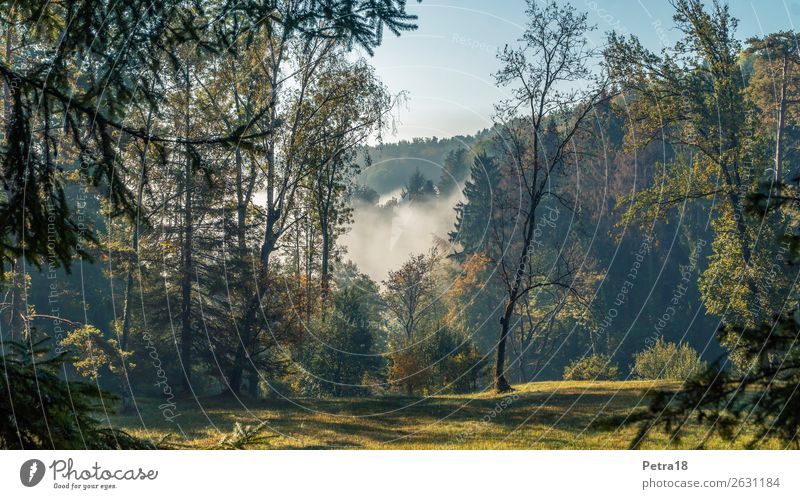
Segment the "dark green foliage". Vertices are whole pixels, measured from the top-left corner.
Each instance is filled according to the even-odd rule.
[[[455,208],[457,218],[455,228],[449,235],[450,242],[461,246],[460,257],[468,256],[485,249],[491,240],[487,235],[490,228],[490,222],[497,208],[500,178],[500,170],[496,160],[484,153],[480,153],[474,158],[469,177],[463,188],[464,201],[457,204]]]
[[[464,148],[460,148],[449,151],[444,158],[442,175],[436,187],[441,195],[447,195],[454,191],[457,191],[462,183],[466,180],[470,173],[472,155],[469,149]]]
[[[378,319],[378,298],[376,286],[365,276],[357,276],[356,280],[334,291],[329,298],[330,302],[312,322],[313,337],[309,338],[310,349],[306,354],[307,362],[304,369],[306,373],[302,391],[336,396],[368,394],[372,388],[370,380],[379,379],[384,360],[378,349],[381,339],[382,325]]]
[[[755,328],[747,328],[725,325],[716,333],[721,344],[729,345],[727,359],[721,359],[689,380],[678,392],[659,391],[653,394],[648,409],[633,414],[623,420],[609,420],[603,424],[613,425],[618,423],[639,424],[639,431],[631,446],[638,447],[652,429],[662,427],[679,440],[688,424],[694,421],[712,425],[704,437],[708,439],[714,432],[729,440],[736,440],[747,430],[755,429],[755,434],[749,442],[749,447],[758,447],[764,439],[775,438],[785,443],[800,447],[800,365],[800,309],[796,308],[777,316]],[[783,209],[796,219],[800,203],[796,182],[789,185],[764,184],[748,198],[747,211],[763,216],[772,211]],[[787,256],[793,266],[797,265],[800,252],[800,238],[795,229],[780,239],[791,250]],[[749,359],[744,368],[732,368],[730,359]]]
[[[482,356],[480,352],[471,339],[465,338],[443,326],[432,336],[429,356],[432,366],[432,375],[431,384],[434,389],[455,393],[463,393],[480,390],[479,381],[485,376],[488,365],[488,359]]]
[[[170,85],[164,65],[182,72],[181,51],[205,55],[227,53],[232,55],[254,41],[260,31],[281,32],[285,38],[330,38],[371,51],[380,44],[385,27],[395,34],[415,28],[413,16],[405,13],[405,0],[310,0],[297,2],[240,0],[202,3],[179,0],[160,1],[155,10],[151,1],[135,0],[125,2],[72,0],[57,2],[27,0],[20,2],[0,2],[2,29],[25,49],[0,61],[0,78],[6,86],[11,105],[0,153],[3,183],[0,199],[0,264],[24,255],[37,266],[46,255],[68,268],[75,253],[88,258],[78,243],[95,238],[91,227],[80,227],[64,195],[65,172],[75,173],[82,184],[109,200],[114,214],[136,215],[136,200],[124,179],[128,166],[121,161],[117,144],[121,141],[141,141],[163,151],[169,143],[193,148],[204,144],[257,150],[256,140],[270,132],[254,130],[252,126],[269,112],[269,106],[256,110],[250,118],[231,125],[232,133],[198,137],[161,135],[125,121],[128,111],[136,105],[158,111]]]
[[[401,197],[406,200],[411,201],[427,201],[435,198],[437,194],[432,181],[427,179],[420,173],[418,168],[412,175],[402,192]]]
[[[736,440],[744,433],[753,434],[748,446],[757,448],[764,439],[773,438],[798,446],[798,433],[800,429],[800,394],[797,389],[800,384],[800,347],[797,342],[800,326],[796,312],[779,317],[775,325],[765,324],[757,329],[723,328],[719,333],[721,337],[736,336],[739,351],[745,356],[758,359],[757,366],[742,375],[733,370],[723,361],[716,362],[711,367],[692,378],[678,392],[660,391],[653,394],[648,408],[621,419],[606,421],[610,427],[622,422],[639,425],[639,431],[630,446],[637,448],[654,428],[662,428],[677,439],[681,438],[687,426],[694,423],[711,425],[699,447],[715,433],[728,440]]]
[[[352,202],[358,202],[373,206],[377,204],[381,196],[373,189],[367,186],[356,184],[351,190],[349,195]]]
[[[472,135],[447,138],[432,137],[428,138],[416,138],[369,148],[361,159],[362,166],[359,182],[376,190],[379,194],[384,195],[404,187],[413,173],[417,170],[427,179],[439,186],[442,193],[454,188],[448,158],[455,154],[460,155],[460,151],[466,152],[480,148],[480,143],[491,135],[490,130],[484,129]],[[454,163],[453,174],[458,173],[461,167]],[[466,177],[460,177],[457,181],[463,181]],[[467,158],[467,168],[470,163]]]
[[[634,88],[642,103],[644,129],[662,135],[666,129],[672,143],[692,146],[692,152],[706,156],[691,163],[696,167],[708,167],[708,172],[691,172],[700,178],[707,176],[712,180],[712,192],[690,192],[682,186],[687,174],[679,173],[672,178],[684,193],[672,201],[677,203],[712,196],[715,202],[727,195],[725,209],[714,208],[715,231],[710,267],[731,280],[717,288],[706,288],[703,298],[705,308],[723,318],[716,336],[728,354],[688,380],[677,392],[661,391],[654,394],[647,409],[607,423],[639,424],[639,431],[631,446],[637,448],[653,429],[662,428],[673,438],[680,439],[689,424],[698,422],[708,427],[700,446],[714,433],[731,442],[745,434],[754,435],[748,445],[758,447],[767,439],[775,439],[784,444],[798,444],[800,401],[797,390],[800,385],[800,351],[797,345],[798,332],[797,296],[791,285],[780,280],[796,274],[798,210],[797,185],[782,185],[780,141],[771,138],[766,142],[777,142],[774,162],[762,149],[757,113],[774,113],[774,98],[768,95],[754,98],[748,91],[757,94],[757,85],[747,88],[746,73],[740,69],[741,44],[733,35],[737,22],[724,4],[715,1],[710,7],[697,0],[678,0],[674,19],[684,37],[674,48],[663,52],[662,58],[643,50],[637,39],[610,38],[610,66],[614,69],[616,55],[628,53],[628,64],[615,66],[624,74],[633,75]],[[648,99],[658,105],[658,115],[647,124],[646,116]],[[766,183],[760,172],[771,172],[774,180]],[[764,99],[768,102],[765,109],[757,109]],[[741,288],[738,297],[732,287]]]
[[[106,409],[116,398],[108,392],[99,392],[97,387],[87,383],[65,381],[65,365],[74,360],[68,352],[52,353],[46,338],[29,342],[2,342],[3,374],[0,381],[0,449],[115,449],[154,448],[149,444],[120,431],[101,427],[93,414]]]

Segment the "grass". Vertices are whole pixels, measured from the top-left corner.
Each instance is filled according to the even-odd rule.
[[[501,395],[487,393],[425,397],[388,396],[367,398],[248,400],[213,398],[177,401],[175,422],[166,421],[157,405],[163,401],[137,399],[138,414],[110,416],[112,425],[140,437],[162,440],[178,448],[212,448],[237,424],[256,425],[266,420],[266,430],[272,436],[251,448],[308,449],[354,448],[359,449],[626,449],[637,431],[631,426],[601,431],[590,424],[598,418],[630,413],[636,406],[646,404],[643,395],[654,389],[677,388],[678,384],[651,381],[601,382],[539,382],[516,386],[513,394]],[[663,433],[652,434],[642,448],[695,448],[707,429],[694,425],[680,442]],[[714,437],[707,442],[706,448],[742,448],[747,439],[730,443]],[[765,448],[779,447],[775,442],[766,442]]]

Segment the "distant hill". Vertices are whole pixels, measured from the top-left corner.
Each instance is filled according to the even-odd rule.
[[[442,177],[445,156],[452,151],[471,148],[489,136],[490,130],[485,128],[474,135],[460,135],[450,138],[441,139],[436,137],[424,138],[415,138],[410,141],[405,140],[369,148],[359,159],[363,170],[357,179],[359,184],[370,187],[382,195],[396,191],[404,187],[417,168],[423,176],[437,185]]]

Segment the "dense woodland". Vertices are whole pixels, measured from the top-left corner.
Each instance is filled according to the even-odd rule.
[[[680,391],[658,393],[648,409],[625,418],[641,425],[636,444],[657,424],[678,430],[691,417],[717,418],[723,433],[746,416],[765,435],[797,443],[800,412],[797,296],[800,52],[793,31],[741,41],[725,4],[673,0],[680,42],[656,54],[634,38],[611,33],[600,50],[587,44],[588,17],[568,4],[528,2],[526,33],[497,53],[501,69],[492,76],[510,97],[495,104],[494,125],[471,136],[392,142],[393,110],[407,97],[382,83],[368,60],[385,36],[401,35],[425,21],[406,14],[404,0],[319,0],[115,2],[0,1],[0,77],[3,83],[2,158],[0,324],[5,372],[0,403],[2,447],[139,446],[141,441],[92,425],[98,393],[123,413],[136,410],[138,400],[201,405],[200,398],[219,395],[237,400],[425,396],[493,390],[503,393],[530,381],[667,379],[685,381]],[[450,226],[377,279],[358,267],[358,240],[346,240],[360,216],[372,221],[375,239],[404,238],[388,229],[404,205],[453,218]],[[64,386],[74,387],[75,398],[65,399]]]

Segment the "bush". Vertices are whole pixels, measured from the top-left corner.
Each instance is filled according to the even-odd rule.
[[[414,395],[420,392],[427,394],[438,392],[463,393],[478,390],[479,382],[486,369],[487,363],[476,346],[468,339],[464,340],[460,334],[443,326],[428,338],[409,348],[396,350],[389,355],[391,363],[388,379],[389,384],[404,391],[408,395]]]
[[[390,357],[391,361],[391,367],[389,372],[388,381],[391,385],[402,388],[405,393],[410,396],[415,394],[420,390],[428,387],[431,382],[431,370],[427,362],[427,356],[421,347],[416,346],[408,349],[393,352]]]
[[[100,391],[93,385],[81,382],[71,382],[62,378],[64,365],[77,360],[67,352],[52,354],[50,348],[46,346],[46,338],[38,341],[22,342],[4,341],[2,360],[3,375],[0,375],[0,430],[0,449],[104,449],[153,448],[152,444],[115,429],[102,427],[92,415],[105,409],[102,402],[115,398],[109,393]]]
[[[634,355],[635,363],[631,374],[642,379],[684,380],[706,369],[706,363],[700,360],[698,353],[686,343],[678,344],[665,342],[661,336],[651,347]]]
[[[612,361],[610,357],[602,354],[595,354],[575,360],[565,368],[563,376],[565,380],[612,380],[617,378],[619,373],[618,365]]]

